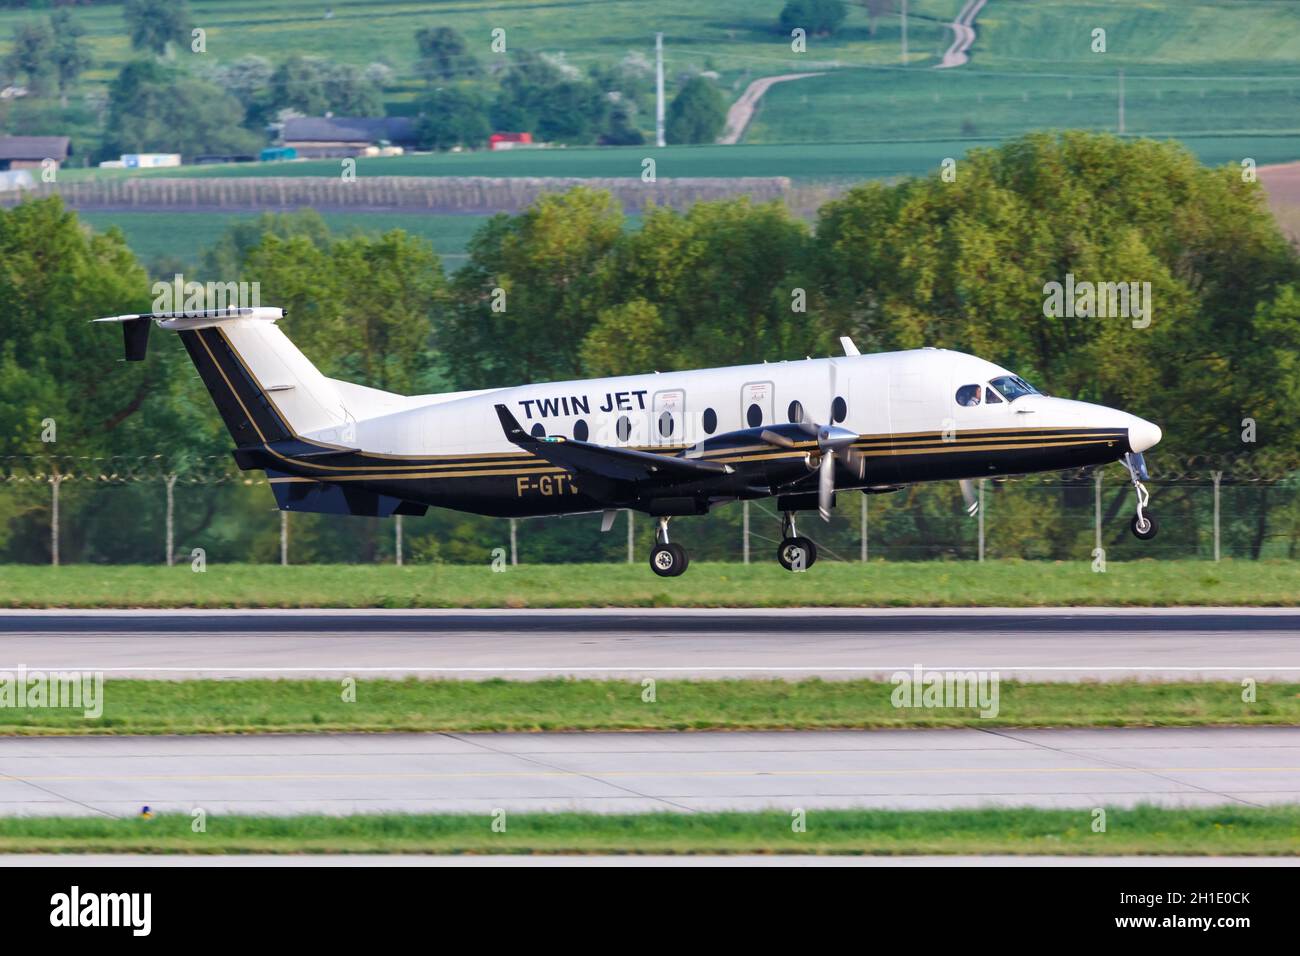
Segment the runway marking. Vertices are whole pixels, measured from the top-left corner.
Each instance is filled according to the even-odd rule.
[[[341,772],[262,774],[179,774],[67,775],[11,776],[12,780],[20,782],[78,782],[130,780],[175,781],[359,779],[463,779],[558,777],[588,777],[599,783],[602,777],[730,777],[877,776],[922,775],[1076,773],[1103,774],[1201,773],[1300,773],[1300,767],[1201,767],[1181,768],[1095,767],[991,768],[947,767],[936,768],[785,770],[714,770],[558,771],[411,772],[393,773]]]
[[[695,665],[689,666],[571,666],[560,664],[545,666],[492,666],[466,667],[373,665],[353,667],[325,666],[284,667],[182,666],[129,666],[111,667],[63,664],[39,665],[0,665],[0,670],[25,669],[29,671],[78,670],[103,672],[212,673],[334,673],[349,674],[361,672],[399,673],[640,673],[645,671],[684,673],[711,672],[734,672],[789,673],[912,671],[919,662],[914,661],[904,664],[886,665],[818,666]],[[1051,665],[1003,665],[991,662],[965,665],[924,665],[926,671],[951,670],[1043,671],[1062,672],[1178,672],[1197,673],[1209,670],[1250,673],[1273,672],[1300,672],[1300,665],[1257,666],[1208,664],[1191,666],[1155,665],[1073,666]]]

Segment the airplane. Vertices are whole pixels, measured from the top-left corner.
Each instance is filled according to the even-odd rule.
[[[127,361],[144,360],[151,326],[178,333],[235,442],[234,459],[242,470],[264,470],[281,510],[367,516],[424,515],[430,506],[501,518],[602,513],[602,531],[610,530],[618,509],[642,511],[658,522],[649,565],[659,576],[678,576],[688,567],[688,552],[668,537],[670,518],[704,514],[719,503],[775,497],[783,518],[778,560],[787,570],[804,571],[816,561],[816,544],[796,530],[796,513],[816,511],[828,521],[838,492],[887,493],[920,482],[958,480],[972,516],[977,508],[972,481],[986,477],[1077,468],[1122,460],[1137,493],[1131,532],[1143,541],[1155,536],[1144,453],[1162,439],[1159,426],[1122,410],[1044,395],[1013,372],[976,356],[934,348],[862,355],[847,336],[840,339],[844,356],[408,396],[327,378],[278,327],[284,311],[261,306],[122,315],[93,320],[122,324]]]

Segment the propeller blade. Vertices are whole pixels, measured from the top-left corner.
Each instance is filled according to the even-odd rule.
[[[771,444],[786,448],[796,448],[796,443],[785,436],[770,430],[764,429],[760,434],[760,438]]]
[[[847,447],[837,452],[841,457],[846,467],[851,471],[856,472],[857,478],[861,481],[865,476],[866,457],[856,450],[850,447]]]
[[[806,408],[803,408],[801,419],[797,424],[804,432],[815,437],[819,434],[820,428],[809,416]]]
[[[966,504],[966,511],[970,517],[975,517],[979,509],[979,502],[975,492],[973,482],[968,479],[963,479],[959,481],[961,492]]]
[[[824,521],[829,521],[834,490],[834,477],[835,455],[834,451],[827,451],[822,455],[818,477],[818,511]]]

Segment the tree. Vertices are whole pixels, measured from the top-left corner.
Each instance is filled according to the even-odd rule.
[[[16,79],[22,79],[31,94],[35,96],[43,96],[52,91],[59,80],[55,57],[55,39],[47,23],[39,21],[19,23],[15,26],[11,52],[6,62],[7,70]]]
[[[484,102],[476,92],[454,87],[435,90],[422,105],[422,115],[417,126],[420,149],[449,149],[456,146],[475,148],[486,143],[491,133]]]
[[[415,37],[418,51],[417,70],[430,83],[471,78],[480,72],[478,61],[469,51],[467,43],[462,35],[450,27],[426,27],[417,31]]]
[[[788,0],[778,17],[778,32],[787,35],[795,28],[802,28],[810,35],[830,35],[841,25],[847,14],[844,4],[841,0]]]
[[[361,69],[353,65],[331,62],[318,57],[295,55],[285,60],[275,71],[270,82],[269,100],[272,109],[292,109],[304,115],[322,115],[328,112],[342,116],[380,116],[384,114],[382,98],[378,89],[366,79]]]
[[[726,104],[717,88],[705,78],[697,76],[687,81],[670,105],[666,119],[665,138],[669,144],[700,144],[713,143],[721,133],[726,121]]]
[[[525,52],[517,55],[515,62],[505,76],[490,112],[491,125],[497,130],[531,132],[544,141],[577,144],[594,143],[606,127],[609,115],[609,101],[597,85],[582,78],[574,69],[556,61]]]
[[[445,373],[456,388],[482,387],[486,385],[579,377],[583,372],[582,345],[599,308],[610,301],[603,297],[597,272],[622,235],[624,218],[621,209],[608,193],[578,187],[562,194],[544,194],[529,210],[517,216],[496,215],[480,228],[469,244],[469,260],[453,277],[449,302],[437,329],[437,341],[443,358]]]
[[[166,53],[169,43],[188,44],[191,37],[191,19],[187,0],[125,0],[123,12],[133,48],[161,56]]]
[[[818,283],[829,319],[868,348],[947,347],[980,354],[1070,397],[1137,410],[1166,427],[1161,456],[1257,454],[1272,446],[1300,460],[1300,424],[1277,401],[1295,392],[1294,336],[1277,334],[1293,301],[1288,290],[1300,276],[1300,261],[1264,205],[1258,184],[1243,183],[1239,169],[1206,169],[1180,145],[1070,131],[1060,135],[1034,134],[966,154],[957,181],[945,182],[939,174],[894,185],[875,183],[857,187],[821,209],[816,232]],[[1153,309],[1149,326],[1135,328],[1131,316],[1077,317],[1044,314],[1049,282],[1065,283],[1069,273],[1078,281],[1149,282]],[[1242,409],[1257,410],[1271,422],[1269,438],[1244,448],[1239,436]]]
[[[743,199],[696,203],[685,214],[661,207],[647,211],[640,230],[626,235],[600,266],[601,301],[612,303],[646,302],[658,312],[656,367],[681,368],[745,363],[828,350],[834,340],[829,330],[806,311],[796,311],[793,290],[811,285],[800,277],[807,268],[812,245],[808,227],[777,202],[756,206]],[[611,321],[626,331],[627,313],[615,312],[600,321],[583,354],[604,372],[630,373],[644,370],[632,365],[618,367],[608,346]],[[634,360],[638,352],[633,346],[628,355]]]
[[[76,83],[80,76],[91,64],[89,54],[79,41],[86,31],[73,19],[68,9],[59,9],[52,14],[50,19],[53,47],[52,51],[59,90],[63,105],[67,106],[67,93]]]
[[[210,153],[254,153],[262,141],[259,136],[242,127],[243,111],[238,101],[214,85],[191,77],[156,61],[145,60],[126,64],[110,87],[109,115],[105,129],[105,142],[100,154],[111,157],[121,153],[142,152],[178,152],[187,158]]]

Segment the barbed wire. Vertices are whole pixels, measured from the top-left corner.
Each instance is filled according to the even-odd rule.
[[[175,481],[182,484],[265,483],[262,472],[240,472],[228,455],[197,456],[183,455],[172,457],[159,454],[150,456],[84,456],[62,455],[30,456],[0,456],[0,483],[47,483],[53,480],[116,484]],[[1272,457],[1241,453],[1237,455],[1195,455],[1166,460],[1155,457],[1148,464],[1153,484],[1213,483],[1216,473],[1223,484],[1281,484],[1300,481],[1300,465]],[[1060,471],[994,476],[991,481],[1071,485],[1092,483],[1099,470],[1107,477],[1128,480],[1122,464],[1114,463],[1104,466],[1090,466]]]
[[[0,481],[11,483],[47,483],[54,480],[118,484],[137,482],[165,482],[172,478],[183,484],[219,484],[233,482],[260,484],[266,482],[261,473],[243,473],[238,470],[228,455],[171,457],[160,455],[131,457],[127,456],[90,456],[50,455],[46,456],[0,456]]]

